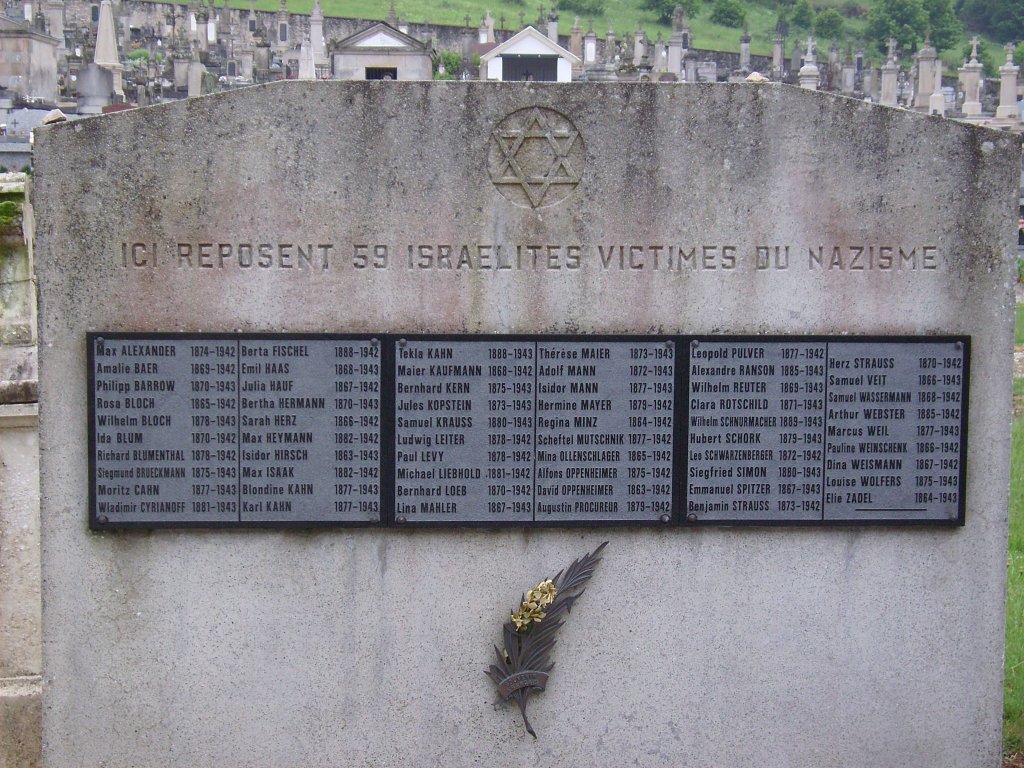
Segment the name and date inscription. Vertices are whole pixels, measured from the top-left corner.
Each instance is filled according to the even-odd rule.
[[[364,524],[496,524],[777,522],[800,523],[903,522],[963,523],[969,342],[966,337],[416,336],[89,334],[91,519],[93,526]]]
[[[474,272],[544,272],[589,270],[678,272],[721,271],[782,271],[796,269],[851,272],[911,272],[940,270],[943,260],[939,247],[931,244],[887,244],[883,243],[786,245],[686,244],[482,244],[404,244],[309,242],[179,242],[163,244],[152,242],[121,242],[118,264],[128,270],[163,269],[256,272],[275,270],[303,270],[317,272],[350,269],[360,271],[388,270]]]

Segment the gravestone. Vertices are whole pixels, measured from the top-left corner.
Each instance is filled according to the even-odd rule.
[[[1020,147],[1007,135],[785,86],[730,85],[394,83],[286,82],[37,130],[34,198],[40,301],[40,416],[44,605],[45,765],[708,765],[785,764],[991,765],[999,760],[1011,373],[1013,216]],[[549,688],[530,702],[535,742],[483,676],[504,621],[524,590],[607,538],[603,563],[561,633]]]

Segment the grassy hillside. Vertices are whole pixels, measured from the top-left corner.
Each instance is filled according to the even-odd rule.
[[[497,22],[504,16],[506,29],[518,29],[519,14],[523,12],[525,23],[535,23],[539,14],[539,6],[550,7],[552,0],[539,3],[525,0],[394,0],[399,17],[407,21],[461,26],[468,15],[472,26],[477,26],[488,9]],[[606,0],[606,13],[591,19],[585,15],[579,16],[585,32],[591,20],[595,31],[602,38],[610,26],[620,36],[641,26],[652,39],[660,32],[665,40],[671,31],[669,25],[658,23],[655,13],[642,7],[644,0]],[[700,11],[690,21],[694,48],[738,52],[741,30],[713,24],[710,20],[712,1],[704,0]],[[746,8],[746,17],[752,39],[751,48],[755,55],[771,55],[778,10],[770,0],[741,0]],[[845,9],[856,8],[858,16],[845,19],[841,47],[845,51],[846,39],[856,40],[865,34],[866,16],[876,0],[810,0],[817,13],[827,8]],[[384,19],[388,12],[388,0],[320,0],[326,15],[353,18]],[[961,64],[964,50],[942,52],[947,72]],[[288,6],[293,12],[309,14],[314,0],[288,0]],[[576,13],[563,9],[560,20],[560,32],[568,35]],[[279,0],[256,0],[255,6],[258,10],[273,11],[279,8]],[[1001,46],[992,42],[990,46],[992,61],[996,67],[1004,61]],[[793,31],[787,43],[786,54],[790,56],[795,38],[806,39],[806,32]],[[866,53],[877,64],[882,64],[882,56],[873,46],[865,46]],[[231,6],[248,9],[249,0],[227,0]],[[962,44],[967,47],[970,36],[965,31]]]
[[[507,29],[518,28],[519,13],[523,12],[526,23],[535,23],[539,13],[539,3],[508,0],[395,0],[399,17],[403,20],[441,24],[462,25],[467,14],[475,27],[488,9],[496,20],[504,15]],[[652,39],[660,32],[665,40],[671,31],[669,25],[658,23],[655,13],[644,8],[642,0],[607,0],[606,13],[592,19],[595,32],[602,37],[611,26],[618,36],[636,30],[638,22]],[[710,23],[711,3],[705,2],[701,10],[690,22],[694,46],[702,49],[738,51],[742,31]],[[752,39],[751,46],[754,54],[770,56],[778,10],[766,4],[746,3],[749,29]],[[387,3],[376,0],[320,0],[326,15],[375,19],[385,19],[388,9]],[[575,13],[564,9],[560,14],[560,31],[567,35],[572,26]],[[301,13],[310,13],[313,0],[289,0],[289,9]],[[846,19],[849,35],[862,35],[864,23],[862,19]],[[260,10],[276,10],[279,6],[275,0],[257,0],[256,8]],[[843,0],[820,0],[811,4],[820,8],[841,6]],[[232,6],[248,8],[248,1],[228,0]],[[585,33],[590,19],[581,14],[581,24]],[[858,0],[858,5],[869,8],[874,0]],[[542,5],[551,6],[549,0]]]

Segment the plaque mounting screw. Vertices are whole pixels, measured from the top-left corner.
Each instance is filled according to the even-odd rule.
[[[107,516],[103,515],[99,515],[97,518],[97,522],[101,524],[107,524],[109,521]]]
[[[669,523],[671,519],[670,515],[666,514],[662,514],[660,517],[660,521],[663,523]]]
[[[407,344],[407,340],[401,337],[398,341],[398,346],[401,347],[405,347]]]
[[[687,514],[687,520],[690,522],[696,522],[697,520],[697,515],[694,513],[691,513]]]
[[[700,342],[697,340],[692,340],[691,343],[691,348],[695,348],[699,347]]]
[[[100,336],[95,338],[95,340],[97,344],[101,346],[103,345],[105,341],[104,337]]]
[[[371,346],[375,346],[373,347],[379,346],[380,342],[380,340],[376,338],[372,338],[370,341]]]
[[[675,348],[674,347],[674,341],[668,339],[665,343],[666,348],[671,349]]]
[[[955,348],[958,350],[962,350],[963,346],[962,342],[961,341],[957,341],[956,343],[955,341]]]
[[[398,515],[400,516],[396,516],[395,520],[399,523],[403,523],[407,522],[406,516],[402,515]]]

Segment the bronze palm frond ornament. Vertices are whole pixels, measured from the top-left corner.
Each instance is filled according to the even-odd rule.
[[[537,738],[526,714],[526,704],[531,693],[544,690],[553,665],[550,656],[556,642],[556,633],[577,599],[582,595],[606,545],[607,540],[594,551],[574,561],[569,567],[552,578],[541,582],[523,596],[519,607],[503,625],[504,651],[495,646],[496,662],[485,673],[497,684],[499,699],[506,701],[514,698],[520,709],[527,732]]]

